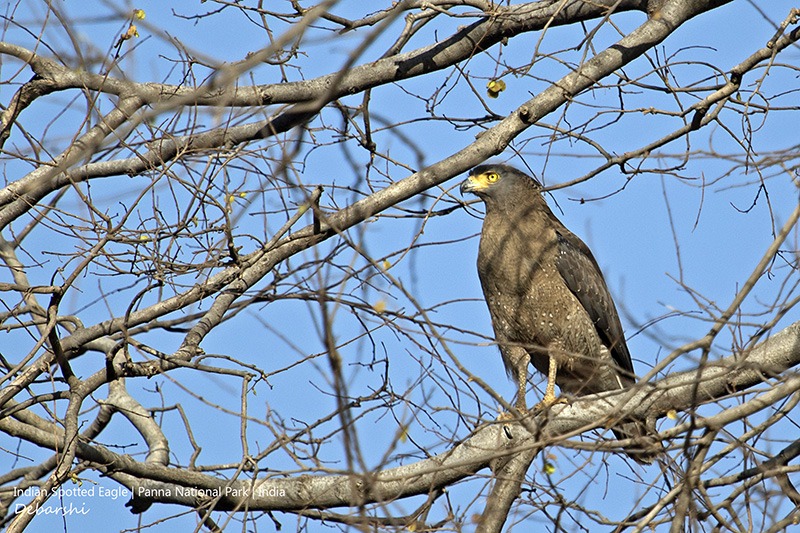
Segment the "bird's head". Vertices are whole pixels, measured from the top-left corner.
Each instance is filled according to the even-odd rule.
[[[513,167],[501,164],[490,164],[479,166],[473,169],[466,180],[462,182],[460,189],[461,193],[471,193],[476,195],[485,202],[499,202],[504,204],[516,200],[522,197],[529,197],[531,192],[539,193],[541,186],[538,181]]]

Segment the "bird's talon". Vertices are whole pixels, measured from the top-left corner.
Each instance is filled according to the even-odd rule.
[[[497,416],[497,421],[503,422],[503,430],[505,434],[508,439],[513,439],[513,435],[511,433],[511,428],[508,422],[519,419],[512,413],[510,412],[502,412]],[[522,407],[517,407],[517,410],[522,417],[527,416],[529,412],[526,408]]]
[[[564,397],[548,397],[546,396],[543,400],[535,405],[534,409],[537,413],[542,411],[556,404],[568,404],[570,403],[568,399]]]
[[[513,434],[512,436],[510,426],[507,422],[512,420],[515,418],[513,414],[509,412],[502,412],[497,416],[497,421],[503,422],[503,430],[505,435],[509,440],[513,439]]]

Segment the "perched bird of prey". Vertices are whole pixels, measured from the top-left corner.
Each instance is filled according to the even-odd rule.
[[[524,412],[528,362],[548,377],[545,395],[537,407],[547,406],[556,401],[555,384],[564,392],[577,396],[621,389],[634,383],[633,366],[618,314],[599,267],[589,248],[557,219],[542,197],[540,183],[511,166],[495,164],[476,167],[461,185],[461,193],[474,193],[485,203],[486,211],[481,235],[478,258],[478,274],[491,317],[495,336],[507,371],[518,383],[516,408]],[[648,433],[643,423],[630,421],[613,428],[618,438],[642,437]],[[627,453],[639,463],[652,463],[656,451],[648,445],[649,451],[641,447],[626,449]]]

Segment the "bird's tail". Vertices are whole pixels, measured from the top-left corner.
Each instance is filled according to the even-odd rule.
[[[647,465],[653,463],[658,456],[664,451],[663,444],[653,434],[643,421],[631,421],[615,426],[612,430],[618,439],[634,439],[634,444],[625,446],[625,453],[639,464]]]

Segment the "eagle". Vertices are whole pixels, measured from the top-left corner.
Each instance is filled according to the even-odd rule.
[[[544,398],[535,408],[547,407],[557,401],[555,385],[563,392],[576,396],[619,390],[631,386],[635,380],[633,365],[619,316],[599,266],[588,246],[561,223],[547,205],[541,193],[541,186],[535,179],[508,165],[492,164],[477,166],[460,186],[461,194],[472,193],[485,203],[485,211],[477,263],[480,282],[490,314],[494,332],[507,372],[518,384],[516,407],[522,413],[527,411],[525,400],[528,362],[548,377]],[[644,423],[640,421],[627,421],[612,428],[617,438],[633,438],[648,445],[626,448],[626,453],[639,463],[651,464],[657,452]]]

